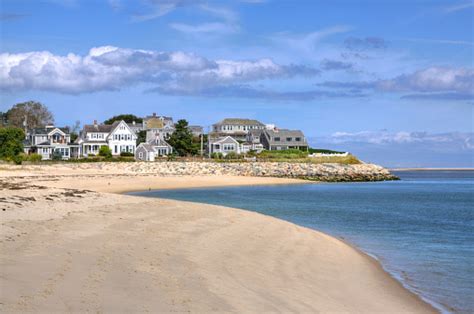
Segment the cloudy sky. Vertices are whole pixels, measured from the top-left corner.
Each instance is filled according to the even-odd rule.
[[[370,0],[295,1],[285,0],[224,0],[216,1],[180,0],[2,0],[0,10],[0,111],[5,111],[15,103],[32,99],[43,102],[53,111],[58,125],[71,125],[76,119],[85,122],[105,119],[120,112],[146,116],[152,112],[187,119],[192,123],[207,126],[225,117],[249,117],[284,127],[303,129],[315,147],[326,147],[352,151],[365,160],[378,162],[388,166],[415,166],[460,167],[473,166],[474,140],[473,132],[474,86],[474,1]]]

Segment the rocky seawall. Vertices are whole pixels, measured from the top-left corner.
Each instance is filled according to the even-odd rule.
[[[392,174],[386,169],[380,166],[372,164],[357,164],[353,165],[331,164],[292,163],[284,162],[196,162],[142,162],[126,163],[118,162],[108,163],[98,162],[96,163],[65,163],[60,166],[72,169],[106,170],[122,174],[150,174],[166,176],[217,176],[221,175],[242,176],[267,177],[275,177],[296,178],[328,182],[382,181],[389,180],[397,180],[398,178]],[[28,167],[36,167],[32,165]]]

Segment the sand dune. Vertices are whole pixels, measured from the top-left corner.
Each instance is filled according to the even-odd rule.
[[[297,180],[243,177],[161,177],[150,175],[131,175],[123,176],[105,171],[76,170],[63,175],[44,169],[36,171],[13,168],[0,171],[0,205],[2,220],[0,251],[1,270],[0,283],[1,293],[0,310],[5,313],[18,312],[189,312],[229,311],[238,312],[263,312],[382,313],[426,313],[435,311],[385,273],[375,261],[346,244],[330,236],[270,217],[247,211],[217,206],[176,201],[145,198],[115,194],[127,190],[227,185],[301,183]]]

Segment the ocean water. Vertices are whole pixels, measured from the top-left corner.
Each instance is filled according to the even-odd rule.
[[[474,313],[474,171],[414,171],[396,173],[402,181],[366,183],[333,183],[272,186],[214,188],[136,192],[130,194],[215,204],[251,210],[322,231],[350,242],[380,261],[385,269],[408,288],[445,313]]]

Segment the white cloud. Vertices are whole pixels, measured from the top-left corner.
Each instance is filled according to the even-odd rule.
[[[326,28],[316,31],[308,33],[301,34],[297,34],[286,32],[279,33],[270,37],[275,42],[291,48],[295,50],[300,50],[304,52],[312,52],[318,43],[323,39],[332,35],[341,33],[345,33],[351,30],[349,26],[340,25],[330,27]]]
[[[467,68],[435,67],[430,67],[410,74],[401,75],[393,79],[380,81],[377,85],[379,90],[394,91],[423,92],[440,92],[451,91],[465,93],[474,91],[474,70]]]
[[[234,60],[210,60],[194,54],[177,51],[173,52],[165,52],[120,48],[111,46],[93,47],[85,57],[71,53],[65,56],[55,55],[47,51],[34,52],[15,54],[6,53],[0,54],[0,89],[5,91],[22,90],[40,90],[67,93],[86,93],[105,90],[117,90],[142,83],[151,84],[157,88],[168,88],[179,87],[181,91],[198,95],[200,90],[217,86],[257,82],[261,80],[272,79],[285,79],[297,76],[313,76],[318,74],[317,70],[303,66],[295,65],[280,65],[270,59],[246,60],[242,61]]]
[[[468,2],[460,3],[459,3],[455,5],[448,6],[443,9],[443,12],[447,14],[456,12],[474,7],[474,1],[466,1]]]
[[[173,23],[169,24],[170,27],[178,31],[185,33],[191,34],[212,33],[236,33],[240,28],[236,25],[231,25],[223,23],[216,22],[214,23],[204,23],[195,25],[182,23]]]
[[[385,79],[370,81],[357,81],[349,82],[327,81],[315,85],[322,87],[344,89],[370,89],[381,92],[387,92],[410,93],[401,96],[403,99],[424,100],[460,100],[462,101],[474,99],[474,70],[471,68],[455,67],[429,67],[415,72],[397,76],[391,79]]]
[[[408,132],[404,131],[394,132],[390,132],[386,130],[379,131],[342,132],[336,132],[332,134],[324,139],[325,142],[338,144],[343,143],[364,143],[381,145],[402,144],[445,144],[449,143],[453,144],[457,144],[459,148],[466,150],[474,150],[474,133],[468,133],[455,132],[445,133],[439,133],[437,134],[425,132]]]

